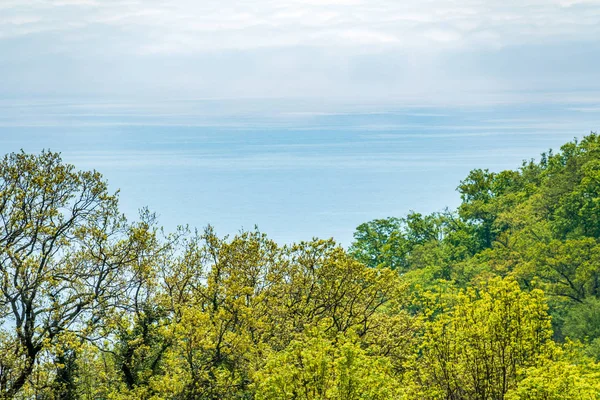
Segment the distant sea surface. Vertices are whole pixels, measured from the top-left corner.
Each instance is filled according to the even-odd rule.
[[[420,106],[326,105],[309,101],[191,100],[163,101],[107,101],[83,99],[29,101],[9,99],[0,101],[0,149],[3,154],[15,151],[38,152],[45,148],[61,152],[64,160],[82,169],[96,169],[104,174],[113,190],[120,189],[121,208],[132,220],[143,205],[156,212],[167,229],[183,224],[201,228],[210,222],[222,236],[257,226],[276,240],[285,243],[319,237],[333,237],[345,246],[350,244],[355,226],[372,219],[404,215],[411,210],[426,213],[456,207],[460,200],[455,188],[472,168],[487,168],[494,171],[519,167],[524,159],[538,158],[540,153],[600,128],[600,104],[585,101],[570,103],[556,101],[534,104],[437,107]]]

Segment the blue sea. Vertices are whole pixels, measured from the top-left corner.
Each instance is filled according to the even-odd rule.
[[[64,160],[82,169],[96,169],[103,173],[113,190],[120,189],[121,209],[134,220],[140,207],[147,206],[158,214],[161,222],[169,230],[184,224],[200,228],[211,223],[222,236],[257,227],[278,241],[285,243],[319,237],[333,237],[346,247],[356,226],[371,219],[404,215],[411,210],[426,213],[456,207],[460,200],[455,188],[472,168],[485,168],[495,171],[519,167],[523,159],[538,158],[540,153],[600,128],[600,104],[587,101],[566,102],[554,99],[534,104],[499,104],[456,106],[353,104],[332,104],[310,100],[162,100],[50,99],[33,101],[0,99],[0,150],[4,153],[16,151],[38,152],[45,148],[61,152]]]

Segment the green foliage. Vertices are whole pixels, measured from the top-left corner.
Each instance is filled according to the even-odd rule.
[[[119,213],[117,196],[108,192],[107,184],[96,171],[78,171],[54,153],[6,155],[0,165],[0,398],[148,400],[243,399],[561,400],[566,399],[599,400],[600,394],[600,136],[593,134],[564,145],[558,153],[549,152],[513,171],[474,170],[457,186],[463,203],[456,210],[426,215],[417,213],[366,222],[358,227],[348,252],[329,239],[280,246],[258,230],[220,238],[210,226],[200,233],[183,228],[165,235],[151,212],[143,209],[137,222],[129,222]]]
[[[402,219],[395,218],[379,219],[360,225],[354,234],[355,242],[350,246],[349,253],[364,264],[371,267],[385,267],[402,271],[408,269],[410,252],[417,246],[437,241],[441,232],[439,219],[434,215],[425,216],[414,212]]]
[[[70,332],[86,335],[92,330],[106,307],[114,302],[125,283],[120,278],[135,247],[135,239],[127,237],[127,229],[117,209],[117,197],[108,193],[106,184],[97,172],[76,172],[73,166],[63,164],[58,154],[45,152],[38,157],[21,153],[8,155],[0,163],[0,271],[2,278],[0,285],[0,318],[9,322],[2,327],[4,336],[14,350],[3,363],[9,363],[11,367],[0,372],[0,394],[10,398],[19,393],[33,375],[42,355],[58,342],[61,336]]]
[[[370,267],[387,266],[393,269],[402,268],[408,250],[407,245],[407,241],[402,233],[403,222],[396,218],[389,218],[376,220],[360,225],[357,229],[354,235],[356,242],[349,248],[350,253],[354,255],[357,260]]]
[[[507,393],[506,400],[600,400],[600,365],[579,354],[577,349],[568,344],[565,351],[558,351],[554,360],[547,359],[538,366],[528,368],[521,371],[521,380],[518,386]]]
[[[443,312],[435,314],[425,325],[420,357],[418,361],[419,379],[424,387],[429,388],[422,396],[429,398],[472,399],[501,399],[512,388],[516,386],[519,369],[538,364],[540,357],[551,351],[551,325],[542,291],[536,290],[529,293],[522,291],[514,280],[491,279],[482,289],[462,290],[452,299],[453,303]],[[428,309],[426,315],[436,311]]]
[[[600,360],[600,299],[593,297],[588,297],[582,303],[571,306],[565,319],[564,330],[564,335],[574,340],[578,340],[588,345],[586,349],[589,355],[593,357],[597,360]]]
[[[292,341],[287,348],[269,357],[264,367],[257,372],[255,384],[257,388],[255,398],[259,400],[294,399],[313,400],[328,400],[391,399],[400,397],[400,385],[393,373],[393,369],[388,358],[370,355],[360,347],[356,337],[337,336],[331,339],[317,330]]]

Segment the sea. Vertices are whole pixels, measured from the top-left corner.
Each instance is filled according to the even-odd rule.
[[[211,223],[220,235],[233,235],[241,231],[258,228],[280,243],[332,237],[344,246],[349,246],[357,225],[376,218],[401,217],[411,211],[429,213],[457,207],[461,199],[455,189],[471,170],[478,168],[494,171],[518,168],[524,160],[537,159],[541,153],[600,129],[600,103],[587,100],[570,101],[551,97],[542,101],[456,105],[332,102],[314,99],[133,99],[46,98],[42,99],[0,99],[0,153],[19,152],[38,153],[43,150],[60,152],[64,160],[80,169],[101,171],[113,191],[119,190],[121,210],[133,221],[141,208],[147,207],[158,215],[160,222],[168,232],[180,225],[201,229]]]

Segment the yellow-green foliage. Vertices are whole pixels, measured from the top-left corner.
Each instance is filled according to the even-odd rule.
[[[434,398],[487,399],[501,399],[511,388],[516,387],[519,369],[539,364],[540,358],[552,352],[551,340],[552,330],[543,294],[539,289],[528,293],[521,290],[515,280],[494,278],[480,289],[471,288],[459,291],[452,304],[445,312],[432,315],[431,320],[425,323],[421,354],[417,362],[418,378],[426,389],[422,396]]]
[[[539,162],[526,162],[518,171],[473,170],[458,187],[463,202],[456,211],[376,220],[360,225],[349,253],[331,240],[314,240],[285,246],[279,245],[257,230],[222,239],[209,227],[199,234],[182,227],[167,235],[158,227],[155,215],[143,209],[138,222],[130,223],[119,213],[117,195],[109,193],[99,172],[80,172],[53,153],[7,155],[0,163],[0,399],[89,400],[266,400],[285,399],[308,400],[600,400],[600,199],[600,136],[592,134],[580,142],[567,143],[558,154],[544,154]]]
[[[507,393],[506,400],[596,400],[600,399],[600,367],[597,365],[578,365],[568,361],[559,361],[555,362],[549,361],[540,366],[530,368],[525,371],[525,377],[519,383],[518,387],[512,390]]]
[[[567,342],[562,349],[557,348],[554,354],[553,360],[546,359],[538,365],[524,369],[520,372],[521,378],[518,387],[507,393],[506,400],[600,400],[600,364],[596,363],[591,359],[583,354],[581,343]]]
[[[274,353],[268,358],[265,366],[255,374],[256,400],[292,399],[305,400],[351,400],[366,399],[381,400],[398,398],[400,394],[400,386],[389,359],[381,356],[370,355],[361,348],[356,337],[340,335],[330,338],[317,330],[292,341],[284,351]]]

